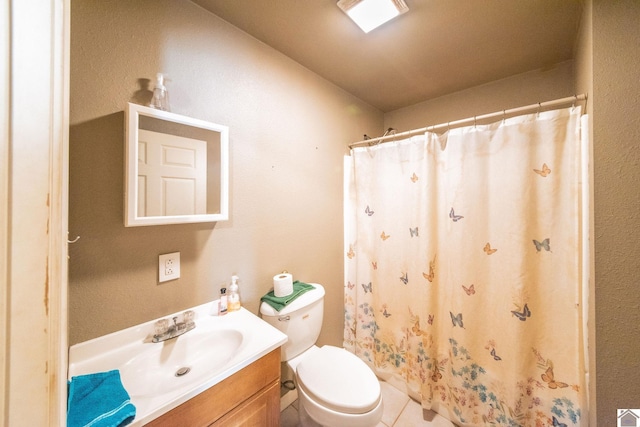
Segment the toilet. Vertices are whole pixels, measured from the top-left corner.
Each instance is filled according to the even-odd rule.
[[[359,358],[345,349],[327,345],[320,347],[315,345],[322,326],[325,290],[320,284],[312,284],[315,288],[301,295],[279,312],[265,302],[261,303],[260,312],[263,319],[287,335],[288,340],[281,350],[281,360],[287,363],[295,374],[295,382],[298,392],[300,421],[302,426],[348,427],[369,427],[376,426],[382,418],[383,408],[380,385],[373,371]]]

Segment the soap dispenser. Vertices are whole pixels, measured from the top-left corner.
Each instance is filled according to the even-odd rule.
[[[228,304],[228,312],[236,311],[240,310],[241,306],[240,296],[239,291],[239,287],[237,283],[239,277],[235,275],[231,279],[232,281],[229,287]]]

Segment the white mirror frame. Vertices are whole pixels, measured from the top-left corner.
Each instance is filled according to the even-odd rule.
[[[124,223],[125,227],[140,226],[210,222],[228,220],[229,168],[229,128],[225,126],[135,104],[128,103],[125,119],[125,166],[124,199]],[[220,133],[220,208],[220,213],[210,214],[178,215],[172,216],[138,216],[138,139],[139,119],[141,115],[198,128],[209,130]]]

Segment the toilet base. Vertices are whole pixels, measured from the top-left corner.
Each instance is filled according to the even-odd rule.
[[[339,413],[328,408],[321,406],[309,397],[304,388],[298,385],[299,418],[301,426],[306,427],[342,427],[346,426],[353,427],[373,427],[377,425],[382,418],[383,412],[383,402],[381,397],[375,408],[368,412],[363,414],[357,414]]]
[[[298,408],[299,422],[299,426],[302,427],[323,427],[312,419],[304,408],[304,404],[303,406],[300,401],[299,404]]]

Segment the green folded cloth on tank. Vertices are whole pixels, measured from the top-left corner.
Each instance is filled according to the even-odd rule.
[[[261,298],[261,300],[268,304],[278,311],[280,311],[290,303],[304,293],[311,290],[316,288],[312,285],[300,282],[296,280],[293,283],[293,291],[291,294],[281,297],[276,297],[273,289]]]

